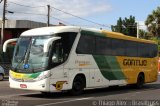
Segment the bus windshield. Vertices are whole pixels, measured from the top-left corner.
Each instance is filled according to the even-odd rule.
[[[15,71],[20,72],[28,73],[31,72],[35,72],[42,71],[47,68],[48,62],[48,60],[47,53],[45,53],[43,52],[43,48],[44,44],[47,39],[51,38],[51,36],[33,36],[35,37],[31,36],[33,37],[23,37],[19,38],[19,39],[15,48],[14,53],[13,59],[12,62],[12,67]]]

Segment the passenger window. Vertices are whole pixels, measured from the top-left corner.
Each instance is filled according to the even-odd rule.
[[[125,41],[120,39],[112,39],[112,55],[114,56],[118,55],[116,56],[122,56],[126,55],[125,52],[126,54],[125,49],[126,44],[125,46]]]
[[[107,55],[111,55],[112,53],[112,46],[111,39],[110,38],[100,37],[96,37],[96,54]]]
[[[137,57],[138,55],[138,47],[137,42],[129,41],[125,41],[126,49],[126,55],[129,56]]]
[[[76,53],[81,54],[93,54],[95,51],[95,37],[87,35],[82,35],[80,38],[76,51]]]

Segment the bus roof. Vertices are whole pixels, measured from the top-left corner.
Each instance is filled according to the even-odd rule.
[[[80,29],[93,32],[97,33],[101,33],[105,35],[107,37],[119,39],[121,39],[133,41],[148,43],[156,43],[153,41],[141,39],[136,39],[138,38],[128,36],[121,33],[113,32],[105,30],[101,30],[93,28],[82,28],[78,26],[52,26],[50,27],[45,27],[37,28],[29,30],[26,31],[21,34],[21,36],[38,36],[51,35],[56,33],[69,32],[79,32],[80,30]]]
[[[71,26],[52,26],[50,27],[46,27],[36,28],[29,30],[26,31],[21,34],[21,36],[38,36],[51,35],[56,33],[67,32],[78,32],[80,28],[81,27]]]
[[[149,43],[155,43],[156,45],[156,42],[154,41],[142,39],[138,39],[138,38],[125,35],[121,33],[108,31],[106,30],[102,30],[102,33],[106,35],[108,37],[114,38],[127,40],[140,42]]]

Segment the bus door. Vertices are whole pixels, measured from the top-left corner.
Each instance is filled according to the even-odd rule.
[[[61,39],[54,41],[50,49],[52,49],[50,51],[50,55],[49,66],[51,70],[51,72],[53,75],[54,80],[56,77],[56,79],[61,78],[63,78],[63,64],[62,63],[64,62],[63,53],[64,55],[63,51],[64,53],[63,49]]]

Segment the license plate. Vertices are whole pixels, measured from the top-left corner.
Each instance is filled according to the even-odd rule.
[[[27,88],[27,85],[25,84],[20,84],[20,87],[23,88]]]

